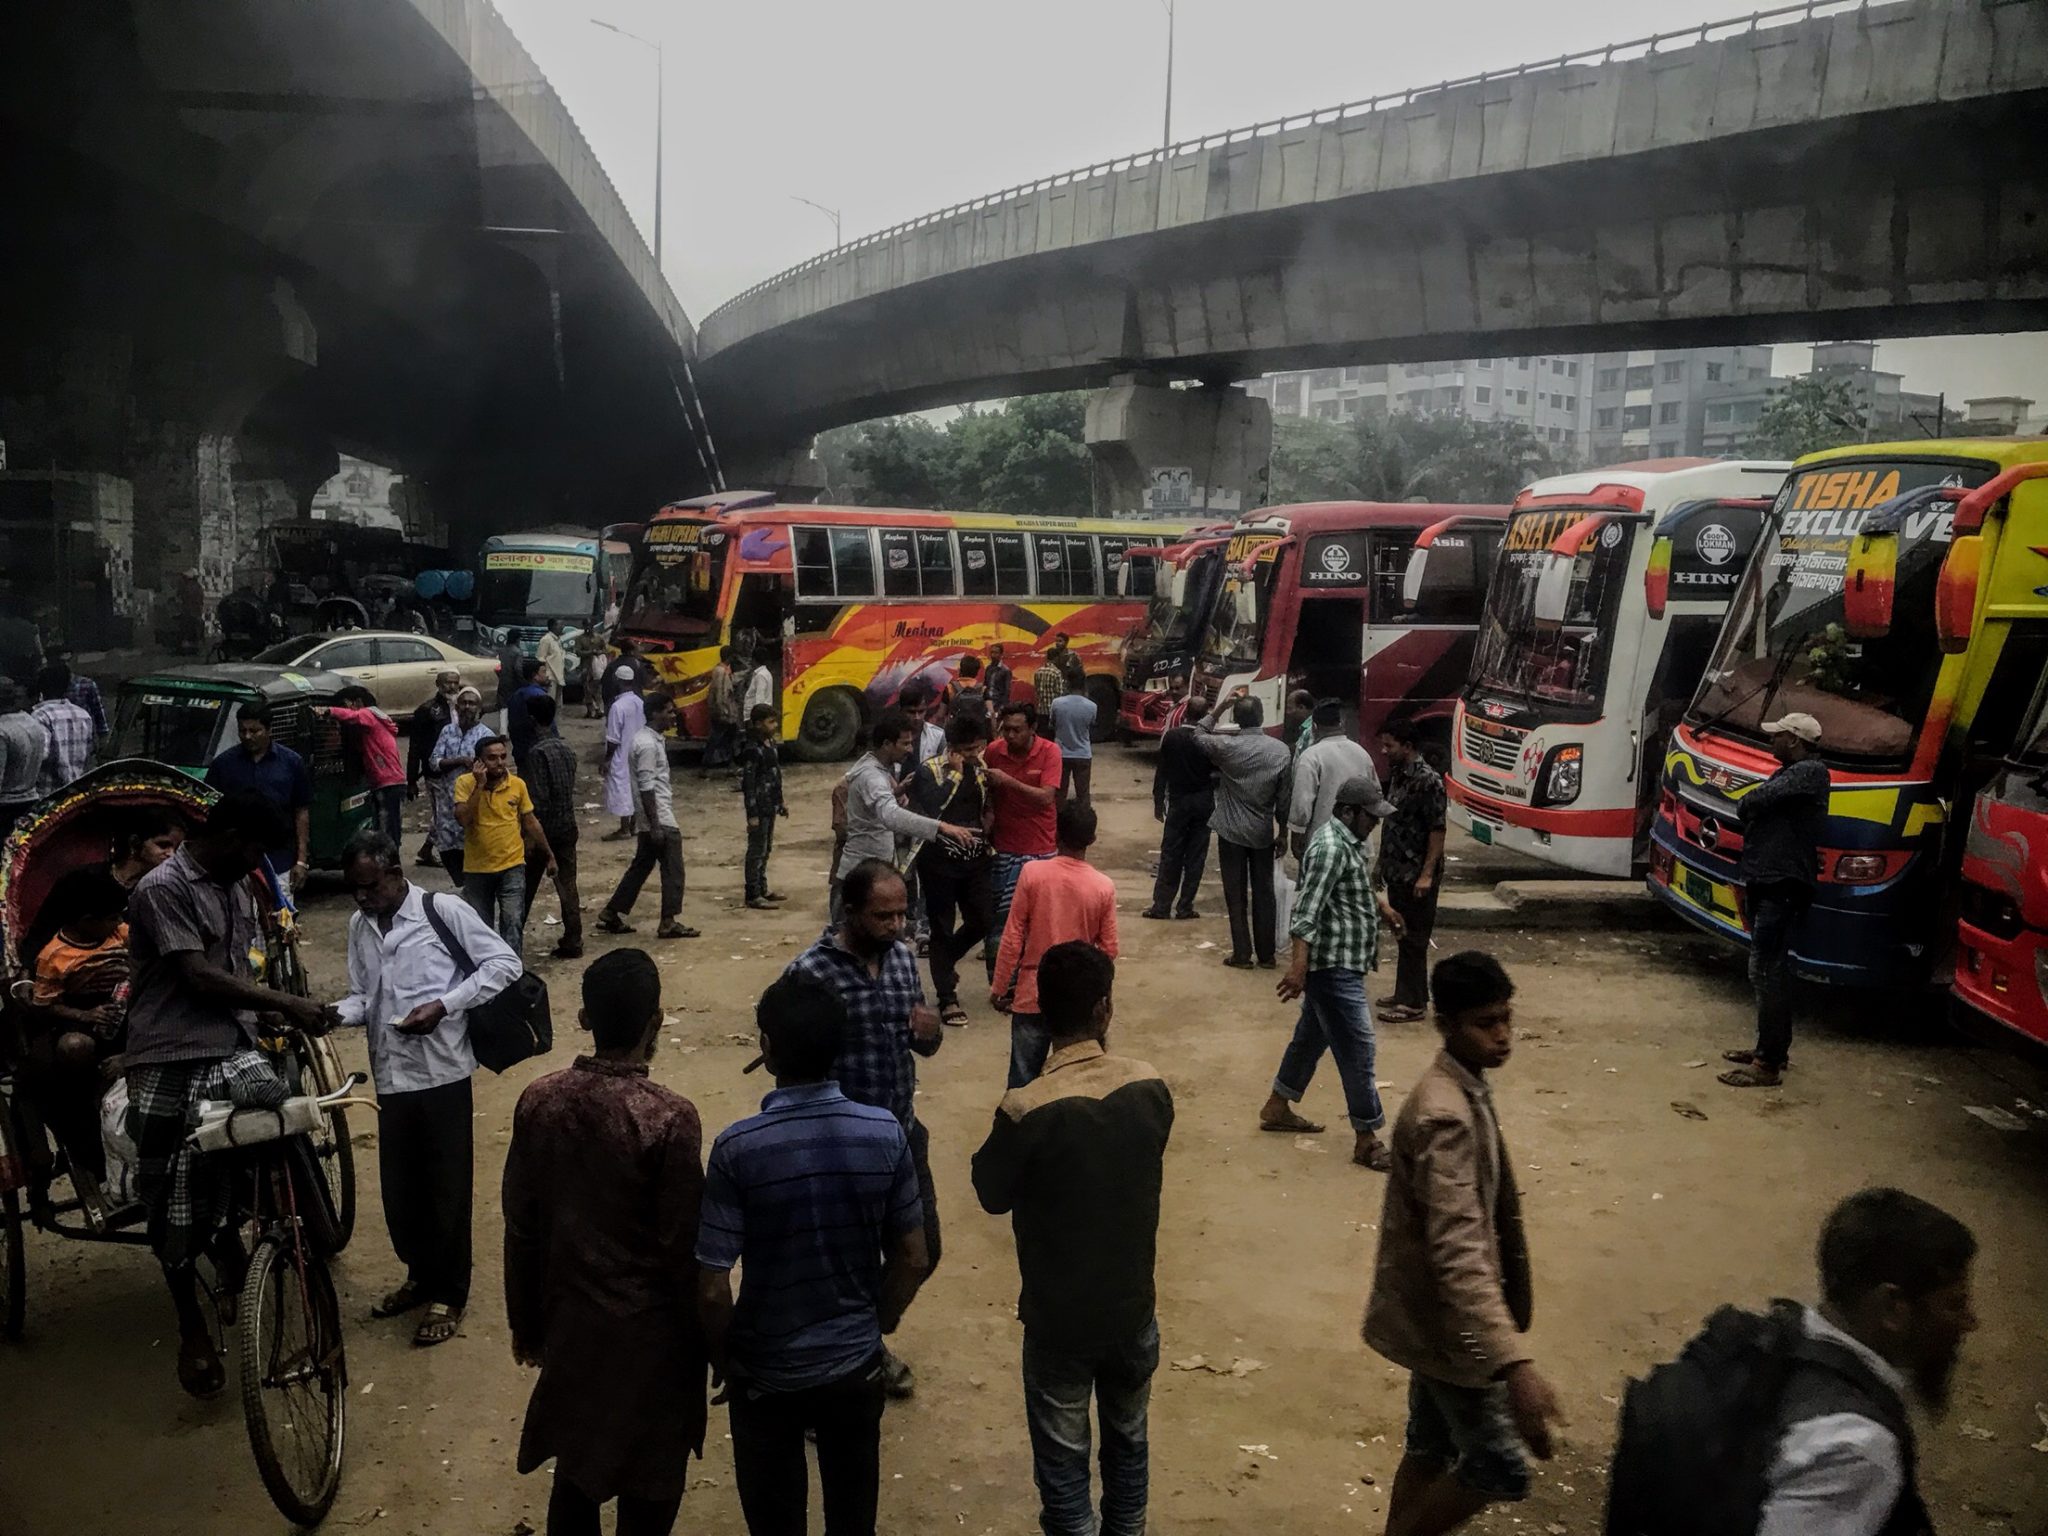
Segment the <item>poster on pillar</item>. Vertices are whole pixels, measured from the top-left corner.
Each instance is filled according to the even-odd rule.
[[[1242,510],[1242,494],[1237,490],[1199,485],[1194,482],[1192,468],[1187,466],[1154,466],[1150,472],[1150,482],[1144,491],[1144,511],[1161,514],[1208,511],[1235,515]]]

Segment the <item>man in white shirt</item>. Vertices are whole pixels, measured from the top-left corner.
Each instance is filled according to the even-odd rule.
[[[1330,819],[1338,789],[1351,778],[1360,777],[1370,780],[1374,794],[1378,797],[1381,786],[1375,765],[1364,747],[1344,734],[1340,701],[1326,698],[1315,704],[1310,719],[1314,737],[1295,762],[1288,818],[1291,849],[1298,860],[1317,831]]]
[[[568,653],[562,637],[564,627],[561,618],[551,618],[537,644],[535,656],[546,670],[545,677],[537,680],[543,683],[552,699],[560,700],[568,669]]]
[[[623,918],[633,907],[648,875],[659,867],[661,874],[660,921],[655,936],[666,939],[699,937],[699,931],[680,922],[685,886],[685,870],[679,826],[676,820],[666,734],[674,720],[673,697],[659,687],[644,694],[644,721],[624,748],[628,756],[627,773],[634,799],[635,853],[620,882],[595,924],[603,932],[628,935],[635,931]]]
[[[772,706],[776,704],[774,675],[764,659],[757,656],[747,677],[741,719],[750,719],[755,706],[764,704]]]
[[[473,1168],[473,1075],[477,1066],[468,1035],[467,1013],[520,978],[520,960],[468,903],[453,895],[431,897],[406,879],[400,846],[380,831],[365,829],[352,840],[344,854],[344,877],[359,909],[350,921],[348,948],[349,993],[334,1006],[343,1023],[365,1026],[380,1110],[377,1132],[380,1183],[392,1247],[407,1270],[405,1282],[372,1307],[373,1317],[395,1317],[426,1306],[414,1344],[435,1345],[454,1337],[461,1324],[470,1286]],[[474,968],[468,975],[435,931],[424,904],[431,899],[435,916],[466,952]]]

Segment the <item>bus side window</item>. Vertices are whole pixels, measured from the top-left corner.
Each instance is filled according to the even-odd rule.
[[[915,536],[909,529],[881,529],[878,536],[881,550],[883,593],[888,596],[915,596],[919,594],[919,577]]]
[[[1040,596],[1066,596],[1069,590],[1065,547],[1061,535],[1032,535],[1034,555],[1033,565],[1037,592]]]
[[[961,592],[968,597],[987,597],[996,595],[998,589],[997,564],[991,534],[984,532],[962,532],[958,536],[961,559]]]
[[[1091,537],[1068,535],[1064,540],[1068,564],[1069,592],[1073,596],[1096,595],[1100,590],[1097,574],[1094,541]]]
[[[1394,530],[1373,536],[1371,546],[1370,624],[1388,624],[1412,621],[1406,609],[1403,594],[1405,574],[1416,530]]]
[[[1125,559],[1125,551],[1137,541],[1115,536],[1103,536],[1097,540],[1101,564],[1101,590],[1105,595],[1116,596],[1119,590],[1119,574]]]
[[[951,535],[944,530],[919,530],[916,534],[921,591],[925,597],[953,597],[956,593],[956,575]]]
[[[1031,563],[1027,547],[1026,535],[1021,532],[997,532],[993,537],[997,576],[997,595],[1027,598],[1033,593]]]
[[[794,530],[794,560],[798,597],[827,598],[835,596],[829,531],[818,527],[799,527]]]
[[[873,597],[876,593],[874,558],[869,528],[831,528],[830,535],[835,593],[841,597]]]

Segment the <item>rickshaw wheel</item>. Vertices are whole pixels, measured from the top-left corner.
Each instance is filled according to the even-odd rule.
[[[251,1259],[238,1310],[240,1392],[252,1449],[264,1484],[277,1510],[302,1527],[317,1525],[329,1510],[339,1489],[345,1430],[346,1376],[339,1305],[326,1264],[296,1245],[286,1230],[277,1228],[263,1238]]]
[[[25,1236],[18,1192],[10,1190],[0,1197],[0,1335],[13,1342],[21,1337],[25,1322]]]

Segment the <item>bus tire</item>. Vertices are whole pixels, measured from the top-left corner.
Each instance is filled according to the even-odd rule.
[[[857,695],[848,689],[833,689],[814,696],[806,705],[798,737],[790,743],[792,757],[804,762],[825,762],[842,760],[851,756],[857,746],[863,722],[863,712]]]
[[[1119,717],[1121,694],[1120,684],[1110,678],[1097,676],[1087,679],[1086,694],[1096,706],[1096,713],[1091,731],[1091,742],[1097,744],[1107,744],[1120,736]]]

